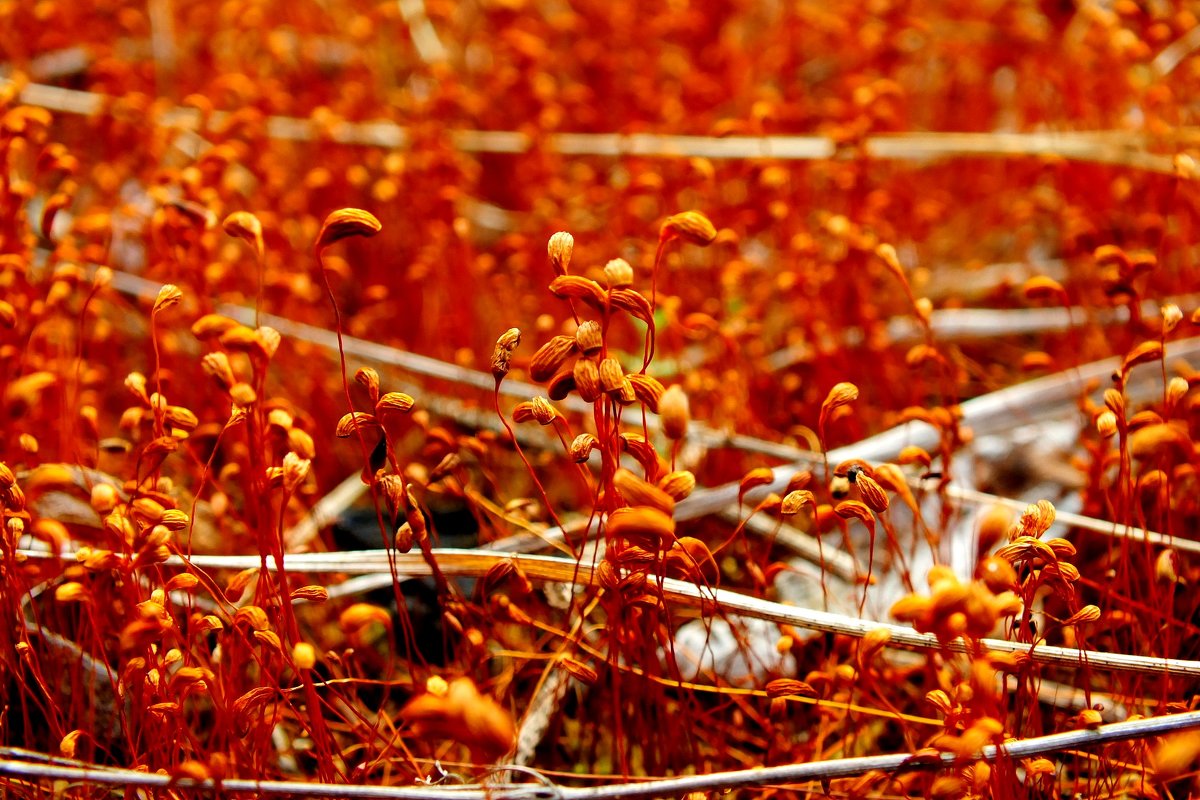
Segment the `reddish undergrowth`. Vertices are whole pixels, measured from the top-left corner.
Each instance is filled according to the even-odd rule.
[[[1065,745],[1017,758],[987,748],[1147,716],[1193,721],[1197,674],[1197,425],[1196,165],[1191,151],[1197,10],[1189,4],[802,2],[779,7],[721,3],[182,2],[45,3],[0,3],[0,44],[9,72],[0,89],[0,502],[0,780],[11,797],[242,794],[241,780],[443,789],[467,782],[500,796],[525,782],[577,788],[900,753],[912,757],[737,791],[795,797],[1185,797],[1195,793],[1199,747],[1190,733]]]

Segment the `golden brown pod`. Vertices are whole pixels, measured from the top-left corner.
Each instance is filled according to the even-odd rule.
[[[670,439],[677,440],[685,437],[690,417],[688,399],[682,388],[676,384],[665,390],[659,401],[659,413],[664,434]]]
[[[627,376],[631,384],[637,401],[643,403],[651,413],[660,413],[659,408],[661,399],[665,391],[665,387],[656,379],[648,375],[640,373],[633,373]]]
[[[342,239],[354,236],[370,237],[375,235],[381,230],[382,226],[378,219],[368,212],[360,209],[352,208],[343,208],[330,213],[327,217],[319,233],[316,244],[317,249],[321,250]]]
[[[565,231],[559,231],[552,235],[548,241],[547,250],[552,266],[557,275],[564,275],[568,272],[573,252],[574,240],[572,235]]]
[[[593,320],[587,320],[580,324],[576,330],[574,340],[577,347],[586,355],[590,355],[601,349],[603,345],[603,331],[599,323]]]
[[[609,357],[601,360],[598,369],[600,387],[602,392],[619,392],[623,387],[623,372],[619,362],[614,358]]]
[[[692,472],[685,470],[677,470],[662,477],[658,482],[657,486],[674,500],[678,502],[689,496],[696,487],[696,478]]]
[[[717,231],[714,225],[705,215],[698,211],[685,211],[668,217],[662,227],[660,237],[665,238],[679,237],[701,246],[708,246],[717,238]]]
[[[562,275],[555,278],[550,285],[550,291],[560,298],[567,299],[581,299],[597,308],[603,308],[605,300],[605,290],[593,280],[579,276],[571,275]]]
[[[226,217],[222,224],[226,234],[242,239],[255,248],[256,254],[261,256],[264,250],[262,226],[258,217],[248,211],[236,211]]]
[[[613,476],[614,484],[626,502],[632,506],[648,506],[656,508],[669,515],[674,513],[675,501],[669,494],[639,477],[627,469],[618,468]]]
[[[595,402],[601,396],[601,389],[599,369],[596,363],[586,358],[581,358],[576,361],[573,373],[575,387],[582,399],[586,402]]]
[[[530,376],[534,381],[541,382],[549,380],[565,362],[578,349],[575,338],[558,334],[540,347],[530,361]]]
[[[619,508],[610,514],[607,523],[606,532],[609,538],[649,538],[663,542],[673,541],[675,537],[675,520],[660,509],[649,507]]]

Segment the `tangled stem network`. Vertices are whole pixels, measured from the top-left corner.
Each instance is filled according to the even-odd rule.
[[[1197,702],[1198,342],[1195,62],[1200,7],[1193,4],[968,4],[872,2],[563,4],[339,0],[288,5],[111,1],[105,9],[57,1],[0,6],[0,523],[0,784],[6,797],[91,797],[117,790],[170,798],[236,793],[409,798],[702,796],[736,790],[792,797],[1188,797],[1200,786]]]

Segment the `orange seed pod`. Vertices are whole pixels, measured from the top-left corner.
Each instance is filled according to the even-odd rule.
[[[571,234],[563,230],[552,235],[548,242],[547,249],[551,264],[556,274],[561,275],[567,274],[573,253],[574,240]]]
[[[771,484],[774,480],[774,474],[772,470],[768,468],[755,468],[744,475],[740,481],[738,494],[739,500],[752,490],[759,487]]]
[[[674,541],[675,522],[669,515],[660,509],[650,507],[620,508],[609,515],[606,531],[609,537],[646,537],[666,541]]]
[[[335,434],[338,438],[348,438],[360,430],[365,431],[378,427],[378,423],[374,415],[364,412],[351,412],[344,415],[336,425]]]
[[[780,511],[783,515],[788,516],[795,515],[806,505],[815,509],[816,505],[815,497],[811,491],[804,489],[795,489],[784,496],[781,506]]]
[[[609,357],[600,361],[598,369],[600,389],[604,393],[620,391],[624,384],[623,379],[624,375],[619,362],[615,358]]]
[[[575,333],[575,344],[586,355],[590,355],[601,349],[603,345],[603,331],[599,323],[593,320],[587,320],[579,325]]]
[[[640,373],[633,373],[626,376],[630,383],[637,401],[643,403],[652,413],[660,413],[660,404],[665,388],[656,378]]]
[[[226,234],[242,239],[255,248],[256,254],[261,257],[264,251],[262,228],[261,222],[254,214],[244,211],[237,211],[227,216],[222,224]]]
[[[701,246],[706,246],[710,244],[716,239],[717,233],[715,227],[707,217],[698,211],[686,211],[668,217],[662,226],[660,237],[665,239],[679,237]]]
[[[685,436],[690,418],[688,397],[679,385],[673,385],[665,390],[659,402],[659,412],[664,434],[670,439],[677,440]]]
[[[855,482],[858,487],[864,503],[873,511],[881,513],[889,508],[889,501],[886,493],[877,481],[864,473],[858,475]]]
[[[765,689],[769,698],[802,697],[815,698],[820,695],[810,684],[796,679],[780,678],[768,682]]]
[[[1067,295],[1063,286],[1057,281],[1045,275],[1037,275],[1026,281],[1021,290],[1024,297],[1028,300],[1054,300],[1063,303],[1067,302]]]
[[[582,299],[597,308],[603,308],[605,303],[605,291],[599,284],[592,280],[581,276],[569,275],[560,275],[553,280],[549,287],[551,292],[562,299]]]
[[[316,249],[321,250],[338,241],[353,236],[373,237],[381,230],[382,226],[378,219],[368,212],[360,209],[350,208],[344,208],[330,213],[326,218],[317,238]]]
[[[405,414],[411,411],[415,404],[414,398],[404,392],[389,392],[380,397],[375,407],[376,414],[381,418],[391,414]]]
[[[594,361],[586,358],[580,358],[576,362],[573,372],[573,376],[575,387],[582,399],[586,402],[595,402],[601,396],[601,386],[599,369]]]
[[[627,287],[633,283],[634,274],[632,266],[624,259],[618,258],[609,261],[604,268],[604,273],[607,284],[612,289],[617,289]]]
[[[587,460],[591,453],[598,445],[598,441],[594,435],[587,433],[582,433],[575,437],[570,447],[569,452],[572,459],[577,462],[582,462]]]
[[[530,376],[534,381],[543,382],[551,379],[565,361],[578,349],[575,338],[561,335],[554,337],[539,348],[530,361]]]
[[[613,483],[627,503],[633,506],[647,506],[655,508],[669,515],[674,513],[675,505],[675,500],[663,490],[647,482],[625,468],[618,468],[613,476]]]
[[[1167,303],[1160,309],[1163,322],[1163,334],[1168,334],[1174,330],[1182,320],[1183,316],[1182,312],[1176,304],[1172,303]]]
[[[663,476],[658,482],[658,487],[677,502],[681,501],[691,494],[696,485],[696,478],[692,472],[685,470],[678,470]]]
[[[166,309],[180,302],[183,296],[182,291],[176,286],[172,284],[165,284],[161,288],[156,298],[152,308],[152,315],[156,315]]]

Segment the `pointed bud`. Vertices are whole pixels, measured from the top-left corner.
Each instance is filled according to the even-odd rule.
[[[1064,621],[1063,625],[1074,625],[1095,622],[1101,618],[1101,611],[1097,606],[1089,604],[1082,607]]]
[[[191,327],[192,334],[201,340],[219,337],[231,329],[240,326],[236,321],[225,316],[217,314],[206,314],[198,319]]]
[[[632,266],[624,259],[618,258],[609,261],[604,268],[604,273],[607,284],[610,289],[614,289],[623,288],[629,286],[633,283],[634,273]]]
[[[1165,548],[1156,559],[1155,566],[1155,574],[1158,581],[1169,584],[1174,584],[1180,582],[1180,571],[1181,561],[1177,551],[1172,548]]]
[[[1177,305],[1173,303],[1169,303],[1162,306],[1161,311],[1163,322],[1163,335],[1171,333],[1183,319],[1183,314]]]
[[[1161,343],[1157,341],[1147,341],[1141,343],[1132,349],[1126,356],[1121,366],[1120,373],[1122,377],[1127,376],[1130,370],[1136,365],[1158,360],[1163,357],[1163,348]]]
[[[573,253],[574,240],[571,234],[561,230],[550,237],[547,248],[552,267],[557,275],[563,275],[567,274]]]
[[[201,360],[202,369],[216,381],[221,388],[227,391],[237,382],[232,370],[228,357],[224,352],[214,352],[204,356]]]
[[[1057,281],[1045,275],[1039,275],[1028,279],[1022,287],[1022,294],[1028,300],[1051,300],[1066,304],[1068,297],[1063,286]]]
[[[740,502],[743,497],[753,489],[771,484],[774,480],[774,474],[772,470],[764,467],[751,470],[743,476],[739,483],[738,497]]]
[[[672,440],[678,440],[685,436],[690,419],[689,402],[686,394],[679,385],[674,385],[665,390],[659,402],[659,413],[664,434]],[[637,387],[635,383],[635,392]]]
[[[820,694],[809,684],[800,680],[785,678],[780,678],[768,682],[765,688],[768,697],[772,699],[797,696],[811,698],[816,698]]]
[[[875,250],[876,255],[880,258],[891,272],[903,282],[908,283],[903,268],[900,263],[894,246],[888,243],[880,243]]]
[[[850,403],[858,399],[859,394],[859,390],[854,384],[847,382],[841,382],[832,387],[823,404],[822,410],[827,409],[831,411],[836,408]]]
[[[494,377],[498,382],[509,372],[511,359],[513,352],[520,342],[521,334],[518,328],[510,328],[497,339],[491,362],[491,369]]]
[[[223,222],[223,228],[227,234],[242,239],[255,248],[256,254],[261,257],[264,251],[262,228],[260,220],[252,213],[244,211],[237,211],[227,216]]]
[[[844,519],[850,519],[854,518],[858,519],[870,528],[874,529],[874,518],[870,510],[864,503],[857,501],[850,500],[839,503],[834,509],[835,513],[840,517]]]
[[[674,540],[675,522],[670,515],[659,509],[651,507],[621,508],[610,514],[606,528],[606,534],[610,537],[646,537],[669,542]]]
[[[595,307],[601,309],[605,306],[606,292],[596,281],[581,276],[569,275],[561,275],[553,280],[549,287],[550,291],[557,296],[564,299],[578,299],[586,301]]]
[[[1167,385],[1166,394],[1167,401],[1170,406],[1176,406],[1189,390],[1190,386],[1187,379],[1177,376],[1170,379]]]
[[[283,483],[285,491],[289,493],[294,492],[297,488],[308,476],[311,468],[311,460],[302,458],[294,452],[289,452],[283,457]]]
[[[323,603],[327,601],[329,597],[328,591],[325,587],[318,585],[305,585],[292,590],[290,596],[293,601],[300,600],[312,603]]]
[[[531,402],[532,417],[539,424],[544,426],[552,424],[558,416],[558,411],[545,397],[535,397]]]

